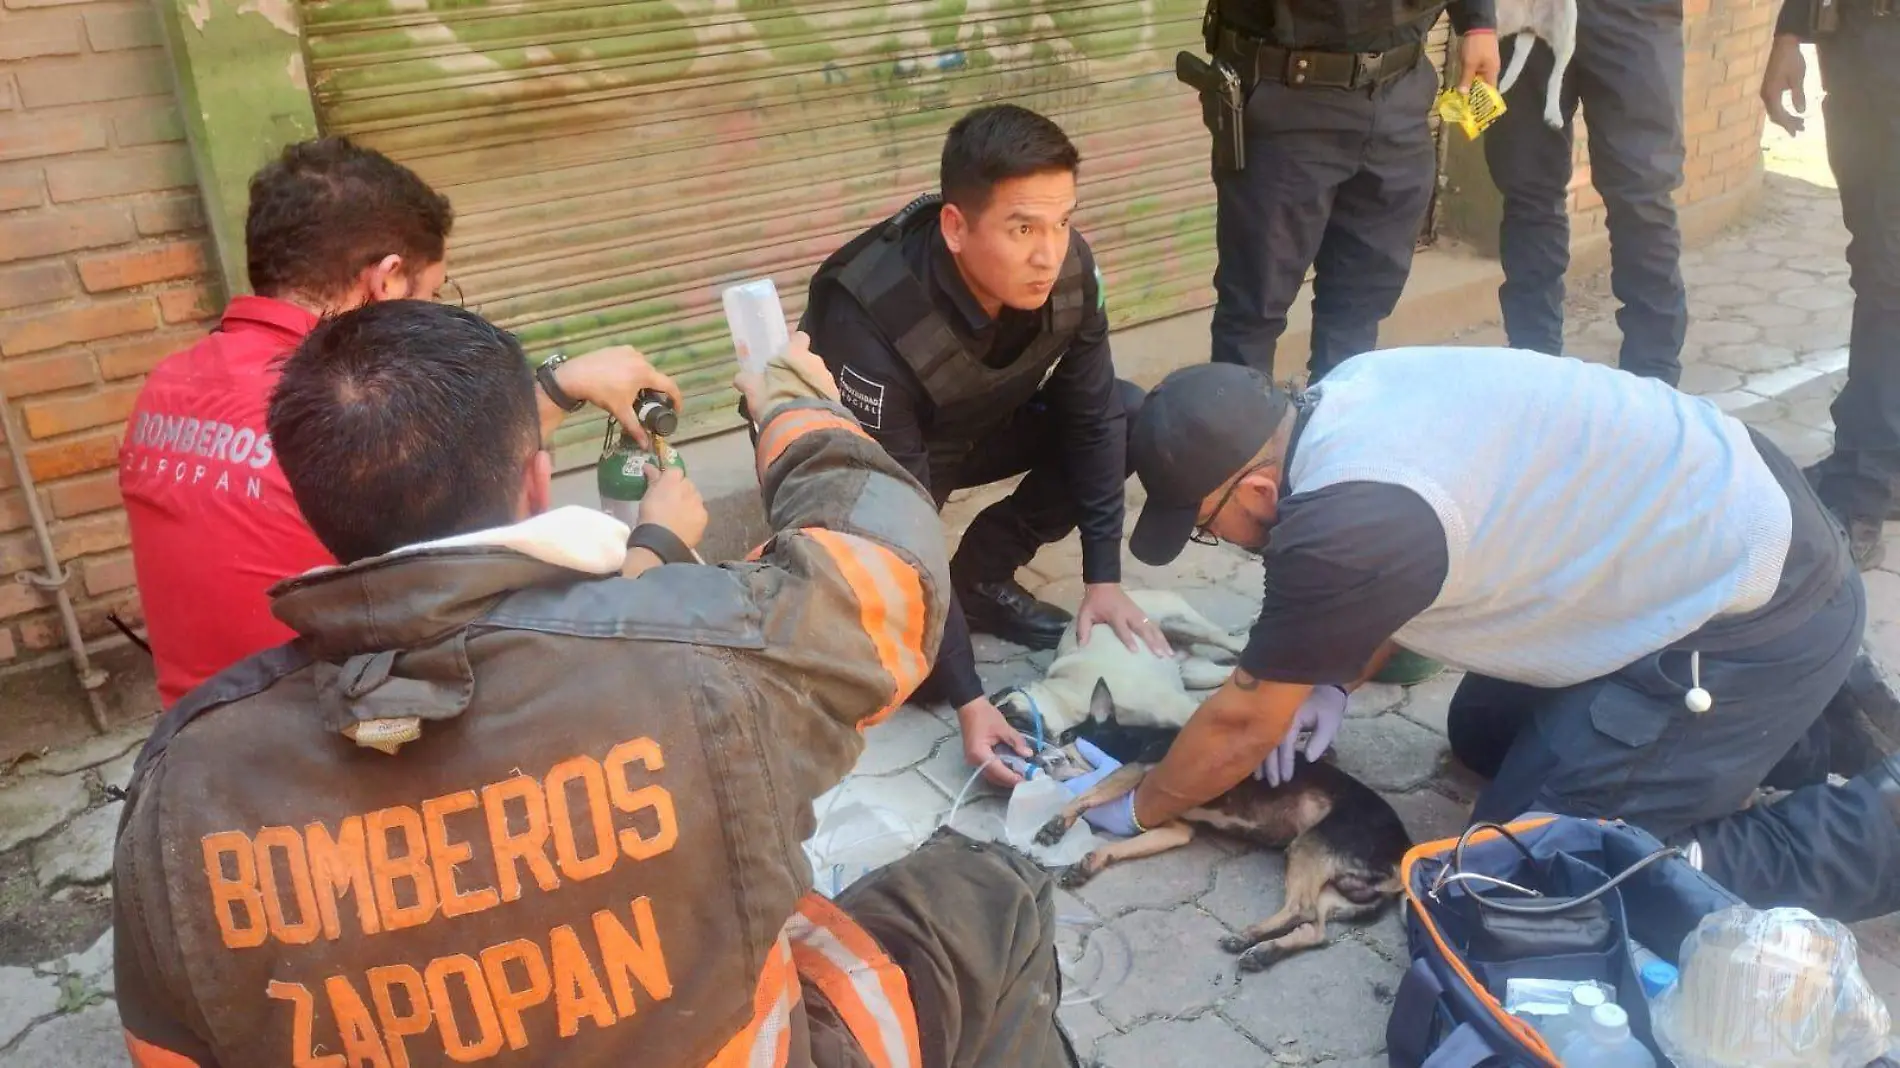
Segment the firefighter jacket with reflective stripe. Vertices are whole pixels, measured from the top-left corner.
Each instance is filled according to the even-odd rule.
[[[841,780],[862,750],[861,729],[892,712],[925,675],[942,633],[946,563],[933,502],[838,406],[805,400],[781,407],[759,433],[759,475],[774,538],[745,564],[657,567],[631,579],[617,576],[622,549],[600,557],[625,527],[557,515],[303,576],[274,590],[274,610],[300,637],[217,676],[173,708],[140,757],[114,855],[118,999],[136,1064],[150,1066],[636,1065],[666,1067],[838,1064],[810,1041],[805,999],[823,995],[859,1040],[846,1063],[903,1066],[915,1055],[915,1025],[901,979],[868,936],[808,892],[812,800]]]

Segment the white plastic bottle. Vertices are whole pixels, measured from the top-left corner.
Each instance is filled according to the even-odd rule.
[[[1602,989],[1595,984],[1586,982],[1576,985],[1571,991],[1568,1011],[1551,1019],[1541,1030],[1547,1045],[1554,1051],[1559,1051],[1586,1026],[1595,1008],[1605,1004],[1607,999]]]
[[[1618,1005],[1605,1003],[1595,1007],[1588,1022],[1560,1051],[1560,1061],[1568,1068],[1656,1068],[1656,1062],[1648,1050],[1631,1033],[1626,1012]]]

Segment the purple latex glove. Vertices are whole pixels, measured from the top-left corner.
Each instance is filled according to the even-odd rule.
[[[1087,810],[1083,817],[1097,832],[1120,838],[1133,837],[1141,832],[1136,825],[1134,811],[1134,790],[1115,799]]]
[[[1085,811],[1084,818],[1094,829],[1102,833],[1119,837],[1129,837],[1138,833],[1133,816],[1133,790]],[[1085,739],[1079,739],[1074,748],[1086,759],[1093,770],[1086,774],[1061,782],[1064,789],[1073,797],[1079,797],[1122,766],[1120,762]]]
[[[1299,736],[1304,731],[1311,733],[1304,752],[1309,762],[1319,759],[1332,744],[1344,720],[1348,699],[1345,689],[1334,685],[1316,686],[1299,707],[1293,722],[1284,738],[1253,773],[1255,780],[1263,779],[1271,786],[1277,787],[1291,778],[1295,767]]]

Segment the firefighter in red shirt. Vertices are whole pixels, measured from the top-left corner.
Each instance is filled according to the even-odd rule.
[[[246,230],[247,271],[254,294],[232,299],[211,335],[161,363],[147,378],[129,422],[120,457],[120,484],[128,516],[136,574],[165,708],[232,663],[291,639],[292,631],[271,616],[266,591],[280,580],[335,562],[304,522],[276,460],[264,415],[279,363],[324,317],[392,298],[436,300],[448,284],[446,246],[453,219],[450,203],[407,168],[342,138],[331,137],[294,144],[252,178]],[[550,432],[566,412],[590,402],[607,409],[643,438],[630,408],[649,371],[633,349],[615,346],[566,360],[544,375],[538,401],[543,432]]]

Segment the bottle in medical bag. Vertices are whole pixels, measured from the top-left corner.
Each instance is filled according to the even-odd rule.
[[[597,482],[602,510],[632,527],[638,525],[640,503],[649,488],[647,467],[685,469],[683,458],[665,439],[677,429],[678,417],[671,398],[657,390],[643,390],[635,399],[635,416],[650,437],[651,449],[640,446],[616,419],[609,418],[601,456],[597,465]]]
[[[1596,1006],[1585,1024],[1564,1046],[1559,1052],[1561,1062],[1568,1068],[1656,1068],[1656,1060],[1630,1031],[1627,1013],[1619,1006],[1612,1003]]]

